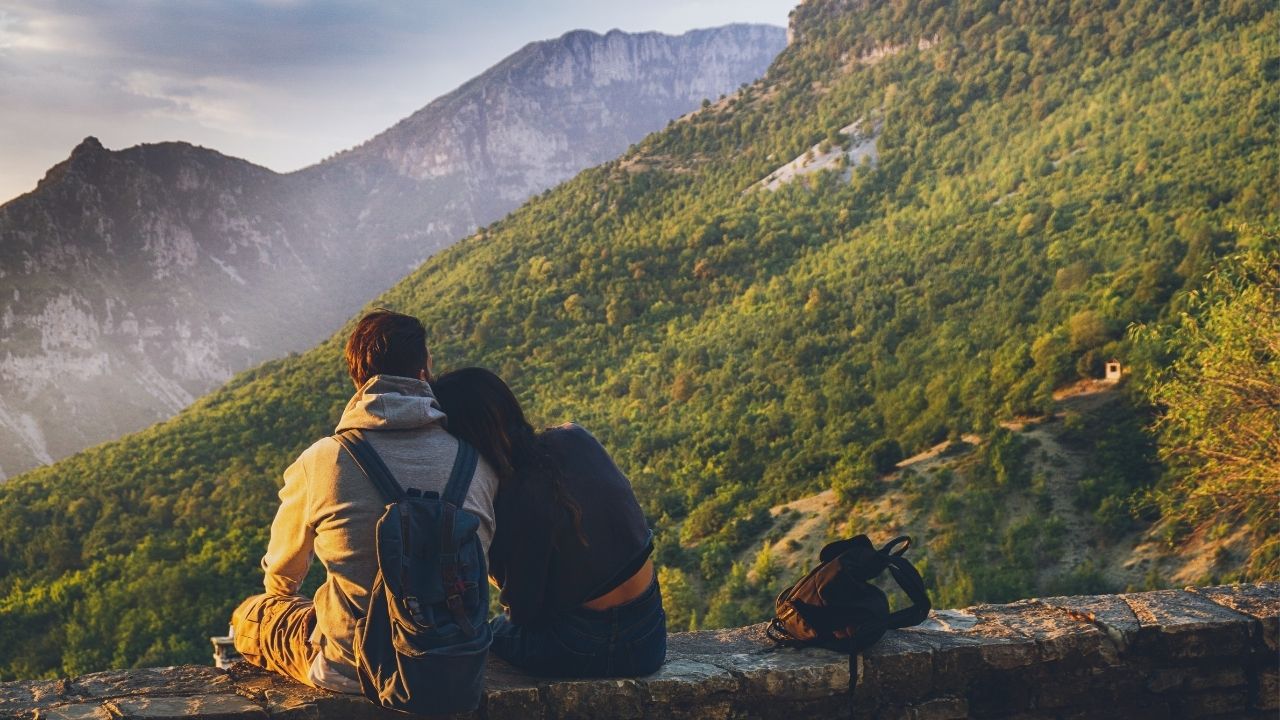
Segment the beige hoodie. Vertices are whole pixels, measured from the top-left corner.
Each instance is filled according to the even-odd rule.
[[[315,555],[328,573],[314,596],[317,623],[311,641],[322,650],[313,659],[311,677],[318,686],[345,692],[359,692],[352,646],[355,622],[367,612],[369,594],[377,569],[374,527],[386,508],[381,495],[334,439],[328,436],[314,443],[286,470],[266,555],[262,559],[266,593],[285,596],[297,594]],[[336,430],[364,429],[368,439],[402,487],[442,492],[450,474],[458,443],[440,424],[444,418],[426,381],[388,375],[371,378],[348,402]],[[499,483],[491,467],[481,458],[463,508],[480,517],[479,537],[486,555],[494,530],[493,500]]]

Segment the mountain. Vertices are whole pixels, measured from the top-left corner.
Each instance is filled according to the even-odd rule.
[[[907,529],[930,591],[942,605],[1104,589],[1137,572],[1141,586],[1168,586],[1191,559],[1218,580],[1275,575],[1274,559],[1247,560],[1269,528],[1229,514],[1210,518],[1208,530],[1178,521],[1158,501],[1167,477],[1150,430],[1154,412],[1140,392],[1167,351],[1126,329],[1174,327],[1208,272],[1238,250],[1272,253],[1280,203],[1273,190],[1278,98],[1275,8],[1200,0],[1013,3],[808,0],[792,13],[792,42],[759,81],[688,115],[431,258],[375,302],[423,317],[439,370],[479,363],[508,377],[536,423],[578,421],[601,438],[631,479],[652,526],[672,627],[711,627],[768,617],[770,593],[789,580],[783,556],[831,537],[864,532],[881,541]],[[0,676],[8,678],[201,660],[240,596],[254,591],[281,472],[308,443],[330,431],[350,391],[339,354],[350,322],[310,351],[244,372],[167,422],[13,479],[0,488]],[[1126,374],[1095,402],[1068,398],[1070,388],[1116,358]],[[1192,558],[1213,537],[1215,551]]]
[[[572,31],[553,42],[531,43],[490,70],[360,146],[299,173],[302,183],[318,186],[331,222],[351,237],[368,238],[370,254],[382,263],[371,270],[388,287],[434,252],[516,208],[524,200],[618,154],[650,132],[695,108],[702,99],[716,98],[759,76],[785,44],[785,31],[770,26],[732,25],[711,30],[694,30],[675,38],[657,33],[629,34],[614,30],[603,36],[587,31]]]
[[[313,240],[326,237],[302,207],[293,207],[284,177],[243,161],[181,143],[142,146],[111,153],[90,137],[48,173],[36,191],[0,207],[0,290],[3,301],[0,359],[0,468],[10,473],[62,457],[94,443],[131,432],[177,411],[236,371],[261,360],[264,352],[302,347],[325,329],[325,320],[307,310],[320,286],[315,271],[334,261],[336,248]],[[363,298],[342,287],[344,304],[358,304]],[[294,278],[294,289],[282,285],[282,278]]]
[[[431,254],[580,170],[615,156],[665,123],[761,74],[786,41],[781,27],[734,25],[679,35],[573,32],[555,40],[533,43],[365,144],[289,176],[183,143],[145,145],[113,153],[89,137],[33,191],[0,208],[0,479],[167,418],[245,367],[314,345],[362,304],[398,280]]]

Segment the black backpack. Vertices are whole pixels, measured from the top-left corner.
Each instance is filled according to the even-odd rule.
[[[918,625],[927,618],[931,605],[920,574],[902,555],[911,544],[907,535],[896,538],[877,550],[865,534],[828,544],[820,553],[820,564],[796,583],[780,593],[776,601],[776,614],[766,631],[770,638],[782,645],[813,645],[856,654],[879,640],[888,629]],[[913,603],[910,607],[890,612],[887,594],[870,582],[887,570]]]
[[[388,504],[376,527],[378,570],[371,590],[367,615],[356,623],[353,642],[362,694],[384,707],[420,714],[452,714],[475,710],[481,701],[486,657],[493,637],[487,621],[489,602],[486,561],[478,535],[479,518],[462,508],[477,464],[477,453],[473,447],[460,439],[451,475],[442,494],[403,489],[359,430],[348,430],[335,436]]]

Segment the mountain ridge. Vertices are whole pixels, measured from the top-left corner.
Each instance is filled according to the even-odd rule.
[[[527,73],[546,63],[584,50],[595,53],[578,66],[611,63],[613,81],[603,86],[546,88],[511,81],[506,60],[354,149],[301,170],[285,174],[184,141],[148,143],[111,151],[90,135],[47,173],[34,190],[0,207],[0,369],[0,478],[166,418],[241,369],[317,342],[349,314],[439,249],[583,167],[602,161],[691,107],[713,86],[725,92],[759,73],[785,41],[780,27],[743,25],[676,36],[583,35],[534,43],[512,56]],[[63,342],[49,312],[86,329],[93,341]],[[706,71],[704,86],[689,87],[683,76]],[[678,59],[658,66],[650,56]]]

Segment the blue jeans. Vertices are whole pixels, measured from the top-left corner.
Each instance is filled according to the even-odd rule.
[[[527,672],[537,675],[580,677],[633,677],[651,674],[660,668],[665,658],[666,646],[666,619],[656,578],[648,590],[638,598],[618,607],[598,611],[581,608],[557,612],[535,624],[515,625],[503,614],[490,621],[493,634],[492,653]]]

